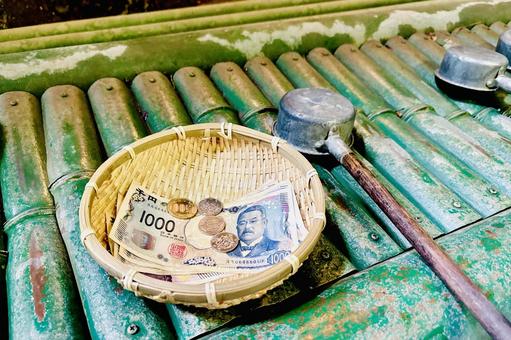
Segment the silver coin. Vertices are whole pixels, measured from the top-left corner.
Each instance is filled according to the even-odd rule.
[[[222,202],[217,199],[213,198],[205,198],[198,203],[198,209],[199,213],[208,216],[213,216],[217,215],[222,212],[223,208],[223,206]]]

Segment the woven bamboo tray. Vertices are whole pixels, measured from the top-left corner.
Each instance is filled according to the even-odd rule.
[[[319,238],[325,222],[323,189],[316,172],[308,161],[297,151],[280,139],[238,125],[211,123],[175,128],[146,137],[126,147],[109,158],[94,174],[85,188],[80,207],[80,225],[84,246],[96,261],[125,288],[137,294],[160,302],[185,304],[213,309],[224,308],[261,296],[294,274],[313,249]],[[115,258],[108,252],[107,226],[132,182],[136,181],[156,194],[167,198],[186,197],[196,202],[205,197],[215,197],[225,201],[236,199],[259,188],[270,180],[288,180],[292,183],[308,233],[307,237],[294,252],[283,261],[261,272],[254,274],[242,274],[212,282],[197,285],[172,283],[150,277],[134,270],[131,266]]]

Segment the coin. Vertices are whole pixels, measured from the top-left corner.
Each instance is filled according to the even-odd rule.
[[[217,199],[213,198],[205,198],[198,203],[198,209],[201,214],[208,216],[214,216],[219,214],[223,210],[223,206],[222,202]]]
[[[212,237],[211,242],[211,246],[216,250],[220,252],[226,253],[231,251],[235,249],[239,242],[239,240],[237,236],[231,233],[227,232],[222,232]]]
[[[168,203],[167,208],[170,214],[175,217],[181,219],[189,219],[195,216],[198,210],[196,205],[192,201],[185,198],[177,198],[171,199]]]
[[[199,225],[199,229],[204,233],[212,236],[217,234],[221,232],[225,229],[226,224],[223,218],[218,216],[206,216],[200,220]]]

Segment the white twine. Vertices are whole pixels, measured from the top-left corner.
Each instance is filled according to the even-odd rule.
[[[130,268],[127,272],[123,277],[121,285],[126,289],[133,291],[137,296],[138,294],[138,285],[137,283],[133,281],[133,279],[137,272],[137,270]]]
[[[278,146],[282,139],[276,136],[273,136],[271,142],[271,144],[273,152],[277,152],[278,150]]]
[[[298,270],[300,266],[300,262],[298,258],[298,257],[293,254],[291,254],[284,258],[285,262],[286,261],[290,264],[292,268],[291,275],[295,274]]]
[[[205,293],[207,300],[208,304],[212,304],[214,305],[218,304],[218,302],[216,296],[216,291],[214,283],[210,282],[205,284]]]
[[[230,140],[231,138],[232,140],[232,123],[227,123],[227,134],[225,131],[225,122],[222,122],[220,127],[220,131],[219,134],[223,137]]]
[[[181,126],[176,126],[178,127],[174,127],[171,129],[178,137],[178,139],[186,139],[186,133],[183,127]]]
[[[310,182],[310,181],[313,177],[318,176],[318,174],[316,170],[314,169],[309,169],[311,170],[307,171],[306,176],[306,182],[309,186]]]
[[[90,187],[94,189],[96,193],[99,191],[98,187],[96,183],[89,180],[89,182],[84,186],[87,187],[85,188]]]
[[[326,223],[326,217],[324,213],[320,212],[315,212],[313,216],[313,219],[318,219],[322,221],[324,226]]]
[[[81,231],[80,236],[81,241],[85,246],[85,240],[88,236],[93,235],[95,235],[95,231],[92,229],[88,227],[86,227]]]
[[[130,155],[131,158],[135,160],[136,154],[134,150],[130,145],[127,145],[123,147],[122,150],[126,150]]]

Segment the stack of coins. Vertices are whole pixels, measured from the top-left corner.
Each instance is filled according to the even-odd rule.
[[[223,211],[223,206],[222,202],[214,198],[205,198],[198,203],[198,212],[204,216],[199,223],[199,229],[206,235],[212,236],[211,243],[212,248],[220,252],[227,253],[235,249],[239,242],[238,236],[228,232],[224,232],[226,224],[223,218],[217,215]]]
[[[203,233],[209,236],[212,236],[211,243],[212,248],[220,252],[227,253],[235,249],[239,242],[238,238],[234,233],[224,232],[226,225],[225,221],[221,216],[217,216],[223,211],[223,203],[219,200],[215,198],[206,198],[200,201],[197,205],[189,199],[183,198],[176,198],[170,200],[168,203],[168,210],[171,215],[180,219],[189,219],[193,217],[198,213],[204,216],[199,222],[199,230]]]

